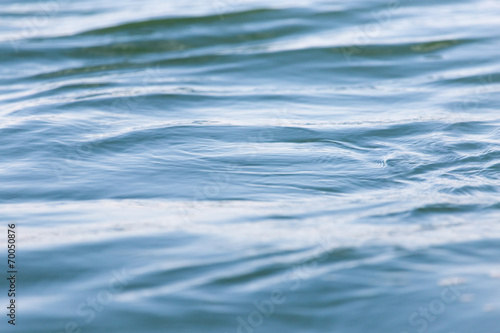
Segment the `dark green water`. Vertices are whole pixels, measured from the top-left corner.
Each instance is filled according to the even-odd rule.
[[[235,0],[193,1],[125,0],[118,2],[87,0],[20,1],[2,0],[0,8],[0,213],[2,246],[0,272],[7,272],[7,223],[17,223],[17,326],[7,324],[8,285],[4,277],[1,284],[0,332],[186,332],[249,333],[288,332],[499,333],[500,311],[500,84],[500,3],[496,1],[283,1]]]

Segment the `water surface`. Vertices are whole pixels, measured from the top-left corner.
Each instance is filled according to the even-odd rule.
[[[495,1],[262,1],[258,0],[170,1],[4,1],[0,9],[0,220],[18,225],[19,300],[16,329],[2,320],[2,332],[328,332],[390,332],[497,333],[500,314],[500,147],[499,86],[500,4]]]

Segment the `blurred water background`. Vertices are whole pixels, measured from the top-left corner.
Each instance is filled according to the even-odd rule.
[[[191,1],[3,0],[0,7],[0,221],[18,224],[19,299],[17,325],[13,329],[2,311],[1,332],[193,332],[241,333],[292,332],[497,333],[500,316],[500,115],[500,56],[500,2],[487,0],[437,1],[325,1],[195,0]],[[2,287],[2,308],[7,305],[5,278]]]

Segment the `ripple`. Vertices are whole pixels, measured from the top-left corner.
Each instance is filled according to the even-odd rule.
[[[7,0],[0,9],[0,157],[0,219],[18,227],[21,270],[19,332],[104,331],[124,332],[246,332],[411,332],[417,330],[456,332],[487,332],[498,322],[498,242],[500,147],[498,35],[500,6],[492,1],[369,1],[336,2],[317,0],[267,2],[262,0],[168,2],[156,0],[18,2]],[[431,321],[421,313],[427,308],[435,319]]]

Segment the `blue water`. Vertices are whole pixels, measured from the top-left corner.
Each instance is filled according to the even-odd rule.
[[[7,272],[7,224],[16,223],[18,283],[16,327],[7,323],[7,281],[1,282],[0,332],[187,332],[248,333],[287,332],[499,333],[500,311],[500,57],[500,2],[491,0],[433,1],[284,1],[234,0],[192,1],[126,0],[115,2],[91,0],[3,1],[0,7],[0,170],[1,272]]]

